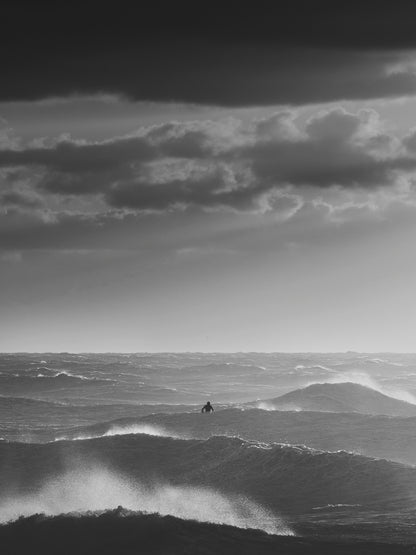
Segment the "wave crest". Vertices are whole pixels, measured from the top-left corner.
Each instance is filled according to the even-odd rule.
[[[135,424],[125,425],[111,425],[106,431],[88,432],[75,435],[68,435],[60,436],[54,440],[56,441],[71,440],[71,441],[78,440],[85,440],[122,435],[141,434],[159,437],[167,437],[184,439],[184,436],[169,432],[162,427],[150,424],[140,423]]]

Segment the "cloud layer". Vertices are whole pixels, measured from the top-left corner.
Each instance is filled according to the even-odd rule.
[[[12,234],[16,249],[29,228],[39,227],[59,241],[55,228],[70,230],[76,228],[85,234],[111,224],[113,231],[125,220],[139,216],[181,213],[185,211],[230,212],[235,214],[270,215],[282,221],[290,219],[307,207],[324,210],[334,218],[355,210],[370,209],[390,199],[410,202],[416,165],[416,133],[411,128],[402,139],[388,133],[374,110],[361,110],[353,114],[340,107],[317,112],[303,122],[294,111],[278,111],[265,118],[245,121],[233,118],[166,123],[138,129],[135,133],[102,141],[91,142],[64,137],[52,140],[39,139],[24,146],[12,139],[0,151],[0,173],[2,181],[0,230],[3,244]]]
[[[6,172],[31,170],[36,191],[64,196],[103,195],[108,206],[145,210],[163,210],[177,206],[228,207],[236,209],[249,209],[258,205],[262,195],[291,187],[337,187],[367,189],[395,184],[398,175],[411,175],[416,165],[415,133],[411,131],[401,141],[383,131],[376,112],[368,109],[353,113],[338,108],[316,113],[301,127],[292,112],[278,112],[265,119],[244,124],[238,120],[179,122],[140,129],[134,135],[93,143],[64,139],[48,145],[0,149],[0,165]],[[3,193],[3,203],[31,207],[38,205],[39,200],[17,191]]]

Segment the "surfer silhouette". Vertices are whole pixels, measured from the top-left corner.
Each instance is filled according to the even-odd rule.
[[[209,413],[214,412],[214,409],[211,404],[209,400],[202,408],[201,411],[203,413]]]

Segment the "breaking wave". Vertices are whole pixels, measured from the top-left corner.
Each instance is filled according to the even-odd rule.
[[[275,410],[286,411],[298,412],[303,411],[301,407],[295,404],[291,403],[284,404],[277,407],[270,401],[260,401],[256,404],[256,408],[267,411],[277,411]]]
[[[120,425],[115,424],[111,424],[105,431],[87,432],[71,434],[67,434],[57,437],[54,441],[71,440],[85,440],[122,435],[139,434],[161,437],[183,438],[185,436],[169,432],[162,427],[144,423],[138,423],[134,424]]]
[[[367,374],[368,373],[357,371],[350,371],[331,376],[326,380],[326,383],[336,384],[339,383],[353,383],[370,388],[380,393],[401,401],[413,404],[416,404],[416,397],[407,391],[396,387],[388,387],[379,383],[378,381]],[[312,385],[318,383],[316,382],[310,382],[306,385]]]
[[[65,441],[42,444],[0,442],[0,459],[3,463],[0,475],[0,498],[15,498],[44,487],[45,481],[64,473],[73,461],[82,461],[83,466],[94,463],[95,466],[113,469],[119,475],[128,476],[140,483],[172,484],[176,486],[208,487],[225,495],[243,495],[279,513],[303,511],[328,504],[356,504],[387,507],[392,504],[414,505],[416,497],[416,469],[398,463],[370,458],[344,451],[332,452],[285,444],[264,444],[253,441],[245,441],[235,437],[212,437],[206,440],[184,440],[140,434],[115,436],[81,441]]]
[[[256,402],[255,407],[270,410],[296,410],[338,412],[357,412],[365,414],[385,414],[395,416],[416,416],[416,405],[390,396],[375,388],[356,381],[346,382],[340,379],[335,381],[311,384],[303,388],[294,390],[274,399],[267,399]]]
[[[212,489],[158,484],[150,487],[99,467],[86,468],[80,467],[48,481],[37,491],[28,495],[9,497],[0,501],[0,522],[5,522],[38,513],[43,513],[50,516],[74,512],[103,511],[121,506],[129,510],[175,516],[180,518],[220,524],[227,524],[235,527],[260,529],[270,534],[294,535],[292,531],[282,520],[249,499],[241,496],[227,497]]]
[[[85,381],[92,381],[96,379],[95,377],[89,377],[79,374],[75,374],[68,371],[69,370],[51,368],[46,366],[40,366],[40,367],[28,369],[24,370],[24,371],[8,375],[8,377],[13,378],[31,378],[35,379],[37,378],[41,379],[50,378],[59,378],[63,379],[68,378],[74,378],[79,379]]]
[[[3,394],[11,394],[15,396],[21,396],[33,391],[54,389],[59,388],[87,386],[112,385],[117,382],[109,378],[90,376],[86,376],[79,374],[74,374],[65,370],[59,370],[46,367],[40,367],[11,374],[9,373],[0,375],[0,389]]]

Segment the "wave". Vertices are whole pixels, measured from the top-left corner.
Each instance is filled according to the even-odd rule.
[[[384,460],[373,459],[342,451],[333,453],[303,447],[278,444],[261,444],[230,437],[213,437],[207,440],[182,440],[141,434],[107,437],[82,441],[66,441],[44,444],[0,443],[0,496],[5,497],[13,483],[13,495],[22,495],[42,487],[47,479],[65,472],[69,464],[75,460],[87,465],[93,462],[144,483],[163,483],[179,486],[208,487],[227,495],[242,494],[278,513],[304,511],[328,504],[359,504],[365,507],[376,505],[385,508],[396,503],[406,506],[416,501],[416,469]]]
[[[320,507],[313,507],[312,510],[320,511],[324,510],[325,511],[329,509],[338,509],[348,507],[359,507],[362,505],[356,504],[327,504],[327,505]]]
[[[183,412],[192,408],[185,405],[141,405],[125,403],[105,404],[97,404],[92,397],[88,404],[88,399],[66,397],[64,401],[54,401],[38,399],[44,392],[35,391],[25,393],[28,396],[0,395],[0,435],[11,441],[42,443],[62,439],[81,439],[135,433],[150,433],[156,435],[164,435],[186,437],[184,433],[176,433],[170,429],[166,432],[164,425],[140,421],[144,416],[162,412],[167,416],[176,412]]]
[[[160,413],[114,419],[107,422],[69,429],[58,434],[52,432],[46,441],[98,438],[114,435],[142,434],[187,439],[207,439],[213,436],[230,436],[248,440],[269,443],[304,445],[320,450],[332,452],[344,450],[375,458],[382,458],[416,466],[416,447],[413,441],[416,418],[395,417],[354,413],[342,413],[266,410],[243,407],[216,411],[213,415],[203,415],[199,413],[191,412],[172,414]]]
[[[301,410],[335,412],[357,412],[369,414],[376,414],[398,416],[416,416],[416,405],[389,396],[371,387],[352,382],[336,381],[322,383],[315,383],[303,388],[292,391],[276,398],[258,401],[256,405],[267,410]]]
[[[279,410],[286,411],[299,412],[303,410],[301,406],[291,402],[285,403],[276,403],[274,399],[270,399],[272,400],[258,401],[255,406],[259,409],[267,411],[274,411]]]
[[[402,367],[406,366],[402,363],[379,358],[371,358],[366,360],[368,361],[368,362],[376,364],[385,364],[398,367]]]
[[[392,544],[392,538],[387,539],[388,543],[382,543],[375,541],[352,541],[338,538],[334,539],[311,537],[281,536],[268,535],[258,530],[236,528],[226,525],[204,523],[167,516],[135,513],[118,508],[104,513],[92,513],[81,515],[64,515],[53,517],[37,515],[0,526],[0,544],[4,554],[31,553],[41,553],[45,555],[64,555],[100,553],[102,555],[136,553],[143,553],[155,555],[180,555],[200,553],[207,555],[229,555],[237,553],[241,555],[273,555],[277,553],[284,553],[288,555],[314,555],[318,553],[336,553],[340,555],[409,555],[414,553],[414,545]]]
[[[228,498],[212,489],[189,487],[181,487],[164,484],[155,484],[149,486],[116,473],[100,467],[84,467],[79,465],[71,471],[48,481],[37,492],[21,496],[13,496],[3,499],[0,503],[0,522],[6,522],[20,517],[38,513],[53,515],[72,512],[101,511],[121,506],[129,510],[171,515],[184,519],[230,525],[235,527],[260,529],[271,534],[279,534],[292,535],[293,533],[280,519],[245,497]]]
[[[312,370],[318,370],[323,371],[326,373],[331,373],[331,374],[336,372],[335,370],[327,366],[321,365],[319,364],[305,365],[300,364],[295,366],[295,370],[307,370],[305,371]],[[308,373],[310,372],[306,372],[304,373]]]
[[[16,408],[20,409],[24,408],[33,409],[52,408],[59,407],[57,408],[69,406],[68,404],[60,401],[45,400],[41,399],[36,399],[25,397],[16,397],[4,395],[0,395],[0,410],[8,408]]]
[[[68,371],[69,370],[51,368],[46,366],[38,366],[35,368],[31,368],[11,374],[9,373],[2,373],[3,376],[7,376],[13,378],[34,378],[32,379],[40,378],[38,379],[47,378],[65,378],[63,377],[77,378],[83,380],[94,380],[94,377],[89,377],[79,374],[75,374]]]
[[[335,376],[331,376],[327,381],[329,383],[344,383],[346,382],[353,383],[367,387],[392,398],[412,404],[416,405],[416,397],[409,392],[403,389],[395,387],[389,387],[384,384],[380,384],[376,379],[368,375],[367,373],[359,371],[350,371],[339,373]],[[383,359],[376,359],[380,361]]]
[[[48,371],[36,369],[21,373],[0,375],[0,389],[3,394],[10,394],[16,396],[20,396],[38,391],[75,387],[110,385],[114,385],[116,383],[113,379],[105,378],[87,377],[76,374],[72,374],[66,371]]]
[[[218,374],[223,376],[225,372],[227,376],[238,376],[246,374],[250,375],[257,374],[263,374],[266,370],[265,366],[254,365],[250,363],[238,363],[228,362],[217,363],[213,362],[208,364],[204,363],[197,365],[187,366],[176,368],[181,372],[185,372],[195,374],[197,373],[214,375]]]
[[[184,434],[176,434],[168,431],[162,427],[144,423],[120,424],[116,422],[108,425],[98,424],[99,425],[88,427],[89,431],[81,432],[77,431],[59,436],[53,441],[78,440],[84,440],[122,435],[138,434],[142,434],[160,437],[184,438]]]

